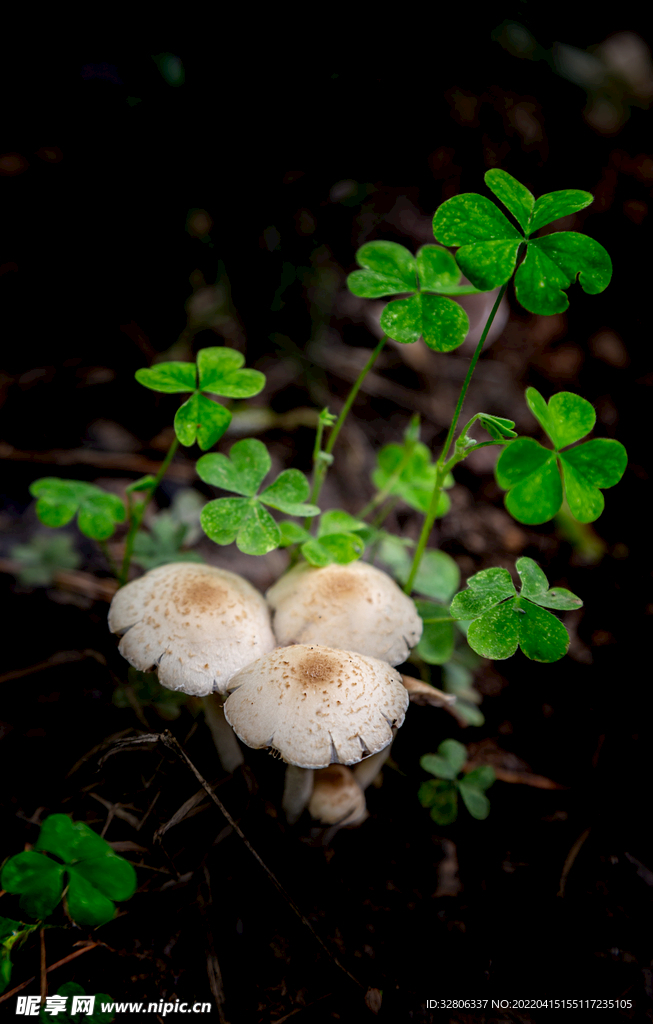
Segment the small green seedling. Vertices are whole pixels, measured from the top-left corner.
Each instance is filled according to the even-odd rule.
[[[60,986],[57,990],[56,998],[50,997],[50,1009],[47,1002],[40,1007],[39,1016],[42,1022],[50,1022],[55,1020],[60,1024],[110,1024],[116,1018],[113,1010],[102,1008],[115,1005],[113,998],[105,993],[99,993],[92,997],[87,997],[83,987],[74,982],[68,982]],[[89,1012],[88,1005],[93,1005],[93,1010]]]
[[[523,556],[515,563],[521,582],[521,593],[518,597],[508,569],[492,568],[480,572],[469,578],[467,589],[457,594],[451,605],[452,618],[470,621],[467,638],[472,649],[481,656],[501,660],[511,657],[519,646],[528,659],[548,663],[556,661],[565,655],[569,644],[569,636],[565,627],[547,608],[558,610],[574,610],[582,607],[582,601],[565,588],[550,589],[545,574],[532,559]]]
[[[189,529],[186,524],[176,522],[164,513],[159,513],[150,524],[148,533],[140,532],[134,541],[133,561],[147,571],[166,564],[183,561],[200,563],[205,560],[196,552],[184,549]]]
[[[81,925],[97,926],[111,921],[115,912],[114,900],[129,900],[136,888],[136,874],[131,864],[114,852],[109,844],[83,822],[74,822],[65,814],[54,814],[45,819],[33,850],[17,854],[4,864],[0,878],[0,886],[9,893],[20,894],[20,908],[30,916],[42,920],[53,912],[65,892],[66,909],[71,919]]]
[[[206,504],[201,515],[202,527],[210,538],[219,545],[231,544],[235,539],[238,549],[247,554],[260,555],[280,547],[281,533],[278,525],[264,506],[269,506],[291,516],[315,517],[320,511],[318,507],[306,502],[311,488],[304,474],[295,469],[284,470],[262,493],[256,494],[271,467],[271,458],[264,444],[256,439],[244,439],[232,445],[229,455],[213,454],[202,456],[197,463],[197,471],[202,480],[224,490],[234,492],[242,497],[217,499]]]
[[[496,776],[491,766],[481,766],[461,776],[462,769],[467,759],[467,751],[464,745],[452,739],[446,739],[437,747],[437,754],[425,754],[420,760],[420,767],[437,778],[422,783],[418,792],[418,798],[423,807],[429,808],[432,820],[440,825],[448,825],[456,820],[458,813],[458,797],[459,793],[471,816],[481,821],[487,817],[490,810],[490,803],[484,792],[494,783]]]
[[[389,444],[380,449],[377,455],[377,467],[372,474],[372,480],[382,500],[391,496],[399,498],[409,506],[424,514],[428,511],[437,471],[436,465],[427,446],[417,439],[407,436],[403,445]],[[450,499],[443,489],[437,511],[438,518],[444,516],[450,509]],[[443,488],[448,489],[454,485],[453,476],[449,473],[443,484]],[[381,503],[378,497],[375,501],[375,506]]]
[[[225,406],[213,401],[203,393],[236,399],[244,399],[257,395],[265,386],[265,375],[259,371],[242,368],[245,361],[244,356],[236,350],[224,347],[209,347],[199,351],[196,364],[188,362],[165,362],[136,371],[136,380],[147,388],[164,393],[177,393],[192,392],[192,396],[180,406],[175,416],[174,425],[177,438],[181,444],[188,447],[197,442],[200,448],[205,451],[212,447],[226,431],[231,421],[231,413]]]
[[[186,550],[202,536],[200,521],[201,510],[205,503],[201,495],[192,488],[182,488],[175,496],[169,508],[158,512],[149,522],[149,532],[139,532],[136,536],[133,549],[133,561],[147,571],[162,565],[180,561],[203,562],[202,557],[196,552]]]
[[[11,980],[12,966],[11,955],[14,948],[18,948],[39,925],[31,925],[5,917],[0,917],[0,994],[4,991]]]
[[[575,190],[565,190],[544,195],[536,201],[531,192],[502,169],[491,169],[485,175],[484,181],[518,222],[518,230],[490,199],[474,193],[461,194],[444,202],[434,216],[433,229],[435,237],[445,245],[458,247],[456,261],[463,272],[478,290],[487,291],[506,284],[515,270],[520,255],[525,251],[525,260],[516,268],[515,291],[518,300],[529,312],[547,315],[564,312],[570,303],[564,292],[578,276],[583,290],[590,294],[599,294],[609,285],[612,271],[610,256],[596,240],[572,231],[557,232],[537,238],[532,237],[535,232],[561,218],[584,209],[593,202],[591,193]]]
[[[526,392],[527,404],[553,444],[555,449],[546,448],[532,438],[520,437],[510,443],[501,454],[496,467],[496,478],[501,487],[508,490],[505,501],[508,511],[519,521],[526,524],[541,524],[559,513],[563,500],[563,487],[571,513],[581,523],[594,522],[603,511],[604,501],[600,489],[614,486],[621,479],[626,467],[627,455],[622,443],[612,439],[598,438],[570,448],[593,429],[596,418],[596,412],[588,401],[570,392],[561,392],[553,395],[548,404],[536,389],[530,387]]]
[[[81,556],[74,546],[72,538],[66,533],[50,535],[41,532],[31,537],[28,543],[16,545],[10,550],[10,557],[19,563],[17,578],[21,584],[31,587],[46,587],[51,585],[58,571],[74,570],[81,564]]]

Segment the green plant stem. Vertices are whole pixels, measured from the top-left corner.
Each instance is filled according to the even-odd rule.
[[[175,437],[153,481],[142,500],[131,509],[129,530],[126,538],[124,555],[119,580],[119,588],[127,583],[135,538],[141,525],[145,510],[148,504],[159,485],[180,444],[176,436]]]
[[[339,417],[331,430],[324,450],[325,454],[330,455],[334,447],[343,425],[364,380],[376,361],[388,338],[384,335],[375,348],[349,393]],[[319,461],[319,454],[316,462],[310,503],[317,504],[324,481],[328,467],[325,461]],[[306,529],[310,528],[311,522],[310,518],[307,522]]]
[[[507,288],[507,282],[501,289],[487,320],[471,361],[459,395],[453,418],[441,453],[436,465],[436,478],[428,510],[425,517],[408,579],[403,592],[410,595],[436,516],[443,483],[453,460],[447,463],[447,456],[452,444],[454,435],[468,388],[489,331]]]
[[[473,356],[460,392],[453,419],[439,460],[443,464],[450,448],[469,384],[484,346],[486,338],[507,288],[507,283],[502,286],[487,321]]]
[[[322,441],[325,425],[325,421],[323,418],[322,414],[320,414],[317,427],[313,453],[313,463],[315,468],[317,466],[322,448]]]
[[[385,507],[381,509],[377,515],[372,521],[370,525],[376,529],[380,528],[385,520],[395,508],[399,500],[400,500],[398,496],[391,496]]]

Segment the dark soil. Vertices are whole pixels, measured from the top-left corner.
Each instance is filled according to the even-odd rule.
[[[489,459],[471,459],[457,472],[452,511],[431,540],[456,558],[464,575],[527,555],[539,561],[551,581],[583,596],[584,610],[564,617],[573,638],[568,656],[551,667],[516,657],[478,670],[484,726],[463,729],[444,710],[411,706],[379,785],[368,790],[369,818],[361,827],[326,836],[306,817],[289,829],[279,811],[284,766],[263,752],[247,751],[247,770],[221,774],[204,720],[187,705],[169,722],[153,706],[117,708],[112,693],[127,671],[106,625],[107,603],[57,587],[30,590],[3,574],[1,860],[35,841],[42,818],[59,811],[88,822],[138,866],[139,890],[98,933],[70,926],[60,908],[45,939],[49,965],[91,940],[101,943],[50,974],[49,992],[67,980],[123,1000],[207,1001],[231,1023],[388,1021],[541,1021],[551,1009],[493,1005],[491,1000],[622,999],[608,1019],[651,1019],[653,855],[650,844],[651,704],[646,640],[650,624],[650,494],[646,441],[650,408],[648,215],[653,178],[648,87],[610,73],[601,85],[582,87],[555,71],[551,47],[560,40],[584,53],[616,32],[643,32],[634,24],[579,26],[526,18],[519,4],[513,18],[529,28],[540,49],[522,51],[499,19],[477,26],[464,59],[449,53],[436,70],[416,51],[409,76],[384,60],[353,73],[354,54],[283,60],[263,73],[266,51],[248,56],[253,74],[184,54],[186,84],[170,86],[149,56],[87,56],[32,80],[18,73],[16,130],[7,143],[11,226],[2,272],[8,343],[2,372],[3,558],[40,529],[27,487],[38,476],[56,474],[120,490],[164,456],[177,399],[143,391],[132,375],[160,353],[187,360],[202,346],[226,342],[268,375],[268,386],[251,404],[274,411],[263,434],[277,465],[309,470],[314,431],[293,409],[338,408],[375,341],[367,305],[350,298],[343,284],[361,242],[385,237],[415,248],[426,242],[435,206],[460,191],[483,191],[483,171],[501,165],[539,194],[567,186],[593,191],[595,204],[560,227],[586,231],[614,257],[614,281],[600,297],[572,287],[569,312],[551,319],[528,315],[510,294],[507,324],[482,357],[466,408],[512,416],[521,431],[538,436],[522,395],[527,386],[580,393],[598,409],[595,436],[616,437],[629,449],[630,467],[588,535],[596,554],[553,524],[522,528],[506,514]],[[441,443],[470,353],[435,356],[419,344],[387,348],[356,402],[322,504],[357,512],[373,493],[369,475],[380,445],[399,440],[412,412],[420,411],[425,442]],[[438,828],[417,801],[421,757],[452,735],[485,762],[554,781],[558,789],[498,781],[490,791],[491,817]],[[185,762],[163,741],[124,747],[122,740],[170,730],[333,956],[329,957],[208,798],[160,838],[155,834],[201,786]],[[240,572],[263,590],[284,570],[285,554],[254,559],[203,540],[198,549],[208,561]],[[157,500],[165,507],[183,484],[215,497],[193,474],[196,449],[180,452]],[[39,993],[37,939],[15,953],[11,987],[36,976],[22,994]],[[184,306],[192,298],[219,306],[214,323],[188,330]],[[106,563],[93,544],[71,529],[89,572],[107,579]],[[415,538],[419,516],[401,508],[388,524]],[[428,1009],[427,1000],[481,1000],[481,1005]],[[1,914],[20,918],[17,897],[2,895]],[[13,1015],[14,995],[0,1008]]]

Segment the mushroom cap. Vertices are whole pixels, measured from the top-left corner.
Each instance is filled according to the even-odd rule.
[[[355,562],[345,565],[333,564],[323,568],[314,568],[305,563],[298,564],[268,590],[266,596],[274,613],[273,627],[279,644],[317,644],[354,652],[383,660],[396,666],[406,660],[412,647],[419,642],[423,626],[413,601],[405,595],[388,574],[366,563]]]
[[[110,631],[122,635],[119,652],[136,668],[142,671],[157,671],[160,683],[167,688],[199,696],[215,691],[225,693],[228,682],[235,672],[274,648],[275,643],[270,624],[269,612],[263,596],[247,581],[237,574],[208,565],[184,562],[167,564],[156,568],[118,590],[112,601],[108,617]]]
[[[324,825],[342,824],[351,825],[361,822],[366,817],[366,804],[364,792],[350,769],[340,764],[333,764],[315,773],[313,791],[308,806],[310,815]]]
[[[387,746],[392,740],[392,725],[402,726],[409,697],[399,674],[385,662],[351,652],[315,645],[296,645],[277,649],[244,668],[232,677],[229,687],[230,695],[224,705],[225,717],[241,740],[252,748],[272,747],[288,763],[304,768],[323,768],[332,763],[354,764]]]

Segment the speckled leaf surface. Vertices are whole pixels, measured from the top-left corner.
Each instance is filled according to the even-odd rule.
[[[583,602],[568,590],[561,588],[549,589],[547,578],[542,569],[531,558],[523,557],[516,561],[516,568],[521,581],[521,595],[534,603],[543,607],[559,610],[572,610],[582,607]]]
[[[223,498],[208,502],[202,510],[200,519],[202,528],[210,539],[222,546],[232,543],[235,539],[242,524],[251,509],[250,502],[244,498]]]
[[[506,599],[515,595],[516,591],[509,572],[504,568],[494,567],[478,573],[470,577],[467,582],[468,589],[456,595],[451,604],[451,614],[455,619],[468,620],[474,619]]]
[[[167,393],[178,393],[196,390],[196,384],[197,373],[195,363],[173,361],[159,363],[150,368],[143,368],[135,371],[135,379],[142,385],[152,390]]]
[[[447,292],[447,288],[459,285],[461,274],[455,259],[448,250],[443,247],[435,245],[425,245],[420,248],[417,254],[416,263],[421,289],[428,292]]]
[[[445,201],[435,213],[433,221],[433,230],[435,238],[446,246],[463,246],[485,241],[514,239],[518,242],[522,240],[522,236],[506,217],[489,198],[473,193],[465,193]]]
[[[201,479],[205,482],[226,490],[250,497],[254,496],[271,467],[271,460],[266,447],[260,440],[248,438],[237,442],[232,445],[228,456],[221,453],[216,453],[204,456],[197,461],[196,468]]]
[[[526,524],[539,524],[551,519],[561,508],[563,497],[563,487],[572,514],[579,522],[592,523],[603,511],[604,499],[600,489],[614,486],[621,478],[627,465],[627,454],[621,442],[611,439],[594,439],[572,448],[568,447],[581,439],[594,426],[596,415],[590,403],[573,393],[561,392],[553,396],[547,404],[541,394],[532,387],[526,393],[528,405],[555,445],[557,450],[545,448],[532,438],[517,438],[506,446],[497,463],[495,473],[498,484],[508,491],[505,500],[507,509],[517,520]]]
[[[505,500],[506,507],[513,517],[524,524],[533,525],[545,522],[554,516],[562,504],[562,487],[555,452],[547,449],[531,438],[517,438],[504,449],[496,465],[495,474],[500,487],[508,490]]]
[[[531,387],[526,390],[526,400],[531,411],[551,439],[558,450],[578,441],[593,429],[596,419],[596,414],[592,404],[582,397],[569,392],[560,392],[552,396],[548,404],[537,390]]]
[[[484,177],[485,183],[515,218],[526,235],[529,233],[529,228],[535,204],[535,198],[529,190],[508,173],[498,168],[494,168],[486,172]]]
[[[584,209],[594,201],[591,193],[580,190],[562,190],[543,195],[536,201],[530,226],[530,232],[532,233],[556,220]]]
[[[263,555],[277,548],[280,542],[280,534],[278,526],[268,511],[258,503],[250,507],[250,511],[243,521],[236,539],[237,546],[243,553],[253,555]]]
[[[187,401],[180,406],[175,415],[174,422],[175,432],[180,443],[187,447],[197,442],[201,450],[207,450],[213,446],[227,430],[232,418],[230,411],[220,404],[211,400],[199,392],[195,392]]]
[[[462,246],[457,253],[457,258],[462,271],[476,287],[480,291],[487,291],[503,285],[509,280],[515,268],[519,247],[522,242],[504,239],[481,242],[473,246]]]
[[[275,481],[259,494],[259,499],[262,503],[279,510],[289,515],[302,516],[314,516],[319,514],[319,508],[306,502],[310,491],[310,485],[304,474],[295,469],[288,469],[279,474]]]
[[[547,663],[558,660],[565,654],[569,644],[569,636],[563,624],[543,606],[565,609],[578,608],[583,603],[566,589],[549,590],[545,574],[533,560],[523,557],[516,562],[522,585],[521,595],[517,596],[511,581],[509,586],[505,577],[510,578],[506,569],[485,569],[468,580],[468,589],[457,595],[451,606],[451,615],[456,618],[472,619],[467,635],[469,645],[479,655],[496,660],[503,660],[513,655],[519,646],[528,659]],[[475,595],[483,592],[484,598],[478,601]]]
[[[604,506],[604,499],[600,489],[613,486],[621,479],[627,464],[626,450],[620,442],[612,439],[595,439],[559,454],[561,463],[567,500],[572,513],[579,522],[592,522],[602,513]]]

